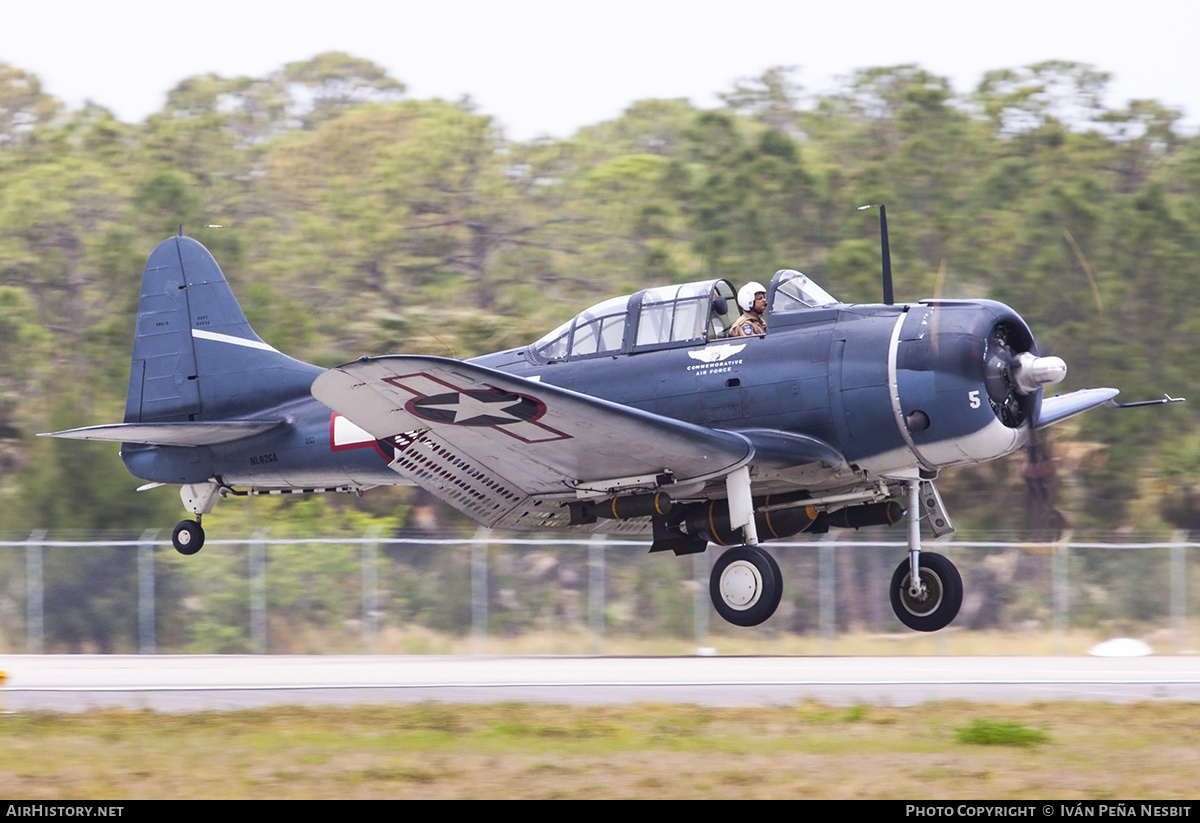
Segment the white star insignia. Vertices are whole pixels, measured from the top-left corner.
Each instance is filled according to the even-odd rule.
[[[498,395],[494,398],[482,399],[463,392],[458,392],[456,400],[439,403],[422,403],[423,408],[453,410],[454,416],[451,422],[456,424],[469,422],[480,417],[507,417],[509,421],[516,422],[522,419],[506,413],[506,408],[497,408],[501,404],[509,404],[510,407],[520,402],[520,398],[513,398],[512,396]]]

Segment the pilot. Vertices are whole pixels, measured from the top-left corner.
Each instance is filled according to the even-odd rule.
[[[766,319],[764,315],[766,308],[766,290],[760,283],[752,281],[741,288],[738,293],[737,298],[738,305],[743,311],[729,330],[730,337],[762,335],[766,333]]]

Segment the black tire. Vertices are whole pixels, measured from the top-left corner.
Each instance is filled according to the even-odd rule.
[[[773,615],[782,597],[781,573],[778,566],[772,557],[759,547],[741,546],[726,550],[717,559],[710,575],[710,595],[714,608],[723,619],[737,626],[749,627],[761,624]]]
[[[925,632],[937,631],[949,625],[957,615],[962,604],[963,588],[961,577],[957,569],[949,559],[941,555],[922,552],[919,559],[920,577],[926,588],[925,599],[914,598],[909,594],[910,562],[906,559],[897,568],[891,581],[890,596],[893,609],[899,620],[910,629]]]
[[[777,561],[772,555],[764,549],[760,549],[770,564],[772,568],[777,583],[773,600],[770,610],[770,615],[773,615],[781,601],[782,597],[782,584],[783,576]]]
[[[193,555],[200,551],[203,546],[205,538],[204,531],[200,524],[191,520],[183,520],[178,523],[172,534],[172,543],[175,549],[181,554],[187,556]]]

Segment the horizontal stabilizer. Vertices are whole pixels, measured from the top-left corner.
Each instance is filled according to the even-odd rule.
[[[1119,394],[1119,390],[1111,388],[1094,388],[1080,390],[1066,394],[1043,398],[1037,419],[1035,428],[1040,429],[1082,413],[1106,403]]]
[[[137,423],[112,424],[87,427],[37,435],[70,439],[167,446],[204,446],[220,444],[264,433],[282,424],[285,421],[236,421]]]

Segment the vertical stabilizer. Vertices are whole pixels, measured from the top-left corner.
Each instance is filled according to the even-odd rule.
[[[309,386],[321,369],[290,358],[268,345],[253,331],[214,258],[198,241],[183,236],[165,239],[151,254],[143,274],[124,422],[208,420],[251,416],[281,402],[308,395]]]

